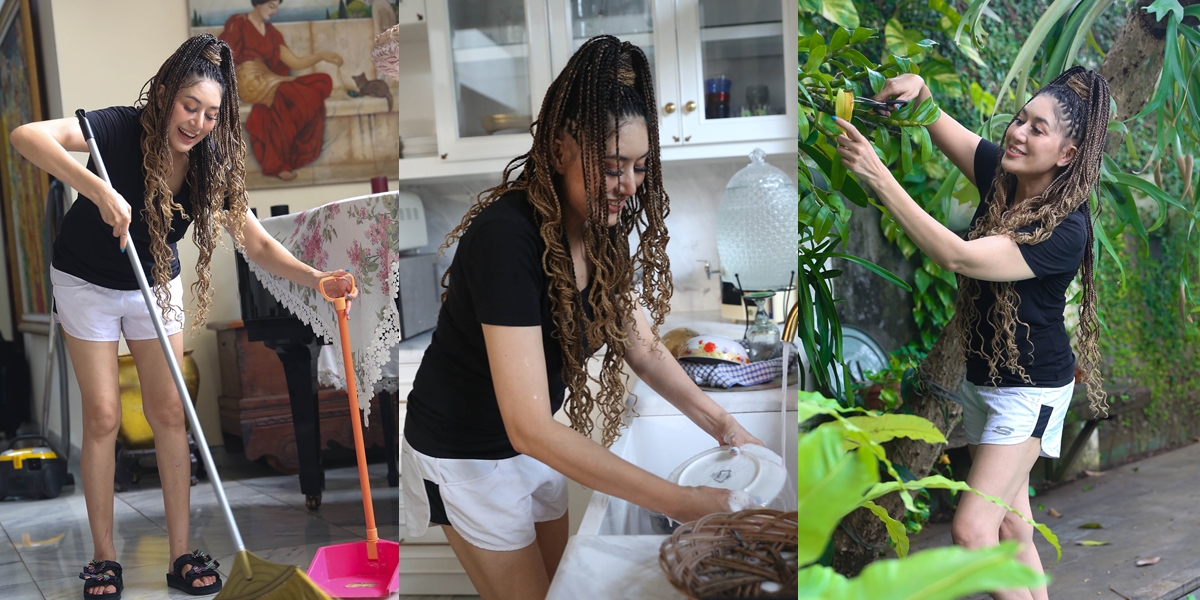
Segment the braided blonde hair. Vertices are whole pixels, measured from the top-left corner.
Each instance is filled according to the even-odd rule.
[[[1079,366],[1085,374],[1090,407],[1098,414],[1106,414],[1107,408],[1099,367],[1101,358],[1098,347],[1099,327],[1094,277],[1093,220],[1088,199],[1098,180],[1110,113],[1110,91],[1107,83],[1098,73],[1076,66],[1053,80],[1033,97],[1045,94],[1057,101],[1057,115],[1066,137],[1080,148],[1075,158],[1061,170],[1042,193],[1032,198],[1009,200],[1015,190],[1016,178],[998,162],[994,183],[994,193],[987,211],[970,230],[968,239],[1005,234],[1018,244],[1031,245],[1045,241],[1065,218],[1076,210],[1082,210],[1087,224],[1087,242],[1080,272],[1083,287],[1078,332]],[[947,326],[963,355],[972,352],[988,360],[989,378],[998,382],[1000,365],[1032,384],[1018,360],[1017,326],[1029,327],[1018,318],[1019,297],[1012,282],[982,282],[959,274],[955,315]],[[995,337],[976,348],[968,342],[982,316],[994,327]],[[981,285],[990,285],[996,301],[985,316],[979,314],[975,304],[981,293]],[[1032,232],[1019,231],[1033,225]]]
[[[138,104],[141,109],[143,167],[145,174],[145,201],[142,213],[150,234],[150,249],[154,262],[152,276],[158,306],[168,320],[174,313],[167,296],[171,270],[172,253],[167,241],[174,212],[184,210],[175,199],[168,183],[173,167],[168,130],[176,96],[180,90],[210,79],[221,87],[221,103],[216,124],[208,136],[190,150],[187,180],[190,186],[192,237],[199,251],[196,269],[198,279],[191,287],[198,303],[192,331],[203,326],[212,300],[211,277],[211,259],[223,225],[228,228],[237,247],[243,246],[243,226],[247,203],[244,180],[245,147],[241,137],[235,65],[230,47],[210,34],[200,34],[187,40],[161,66],[159,70],[143,87]]]
[[[610,445],[617,437],[624,408],[625,387],[621,372],[633,311],[645,306],[649,311],[654,339],[668,311],[673,286],[666,249],[668,238],[665,221],[670,205],[662,184],[655,102],[649,62],[639,47],[611,36],[598,36],[583,44],[549,88],[537,119],[531,126],[534,140],[530,150],[505,166],[502,183],[481,193],[458,227],[448,234],[441,249],[450,247],[483,209],[512,189],[524,191],[534,211],[546,250],[541,263],[549,278],[549,291],[556,335],[561,343],[563,355],[562,377],[570,397],[565,404],[573,429],[589,437],[596,425],[591,414],[598,408],[603,445]],[[588,300],[595,317],[589,320],[584,312],[563,225],[563,199],[556,190],[552,151],[555,138],[565,129],[580,143],[584,185],[591,208],[583,234],[587,258],[595,268]],[[650,144],[644,180],[622,210],[617,226],[607,226],[604,162],[607,141],[625,120],[644,118]],[[607,348],[602,360],[598,396],[589,391],[586,358],[603,343]],[[630,297],[636,269],[643,271],[636,304]],[[629,235],[636,230],[639,244],[631,253]],[[443,275],[442,286],[448,288],[449,270]],[[509,180],[516,169],[524,167],[518,178]]]

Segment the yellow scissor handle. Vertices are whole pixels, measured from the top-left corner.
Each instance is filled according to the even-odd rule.
[[[351,289],[347,295],[353,295],[356,291],[356,286],[354,278],[352,274],[347,273],[345,276],[330,276],[323,278],[319,281],[318,289],[324,298],[329,301],[333,302],[337,305],[338,310],[344,309],[346,296],[332,297],[328,295],[325,289],[326,282],[334,281],[342,277],[350,279]]]

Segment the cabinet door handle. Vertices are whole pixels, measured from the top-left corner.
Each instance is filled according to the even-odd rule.
[[[679,140],[681,139],[677,136],[672,136],[674,141],[677,142],[681,141]]]
[[[676,111],[676,107],[675,103],[671,102],[666,104],[663,109],[666,114],[672,114]]]
[[[690,142],[690,138],[693,136],[688,135],[690,136],[686,136],[684,139],[685,142]]]
[[[697,109],[697,103],[694,101],[688,101],[684,106],[684,113],[689,114]]]

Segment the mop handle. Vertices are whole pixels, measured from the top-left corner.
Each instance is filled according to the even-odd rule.
[[[357,398],[357,389],[355,372],[353,367],[345,297],[330,297],[325,290],[325,283],[338,279],[332,276],[321,279],[317,287],[325,298],[333,303],[337,313],[345,376],[355,447],[366,525],[368,560],[378,560],[377,542],[378,538],[366,461],[362,429]],[[350,295],[355,292],[354,276],[347,274],[351,282]]]
[[[132,239],[127,239],[125,251],[131,264],[169,366],[199,449],[211,483],[228,525],[234,541],[237,553],[245,552],[245,547],[215,466],[179,366],[168,338]],[[98,174],[107,184],[111,184],[92,131],[84,110],[80,109],[75,112],[78,119]]]

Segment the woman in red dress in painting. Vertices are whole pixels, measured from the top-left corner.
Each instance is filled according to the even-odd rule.
[[[277,11],[281,0],[251,0],[252,12],[232,16],[227,21],[219,38],[232,46],[241,99],[254,104],[245,125],[250,135],[252,150],[265,176],[291,180],[296,177],[295,170],[317,160],[322,150],[325,119],[324,101],[332,91],[332,78],[323,72],[291,77],[291,71],[306,69],[322,61],[340,66],[344,60],[335,52],[321,52],[306,56],[297,56],[287,47],[281,34],[268,21]]]

